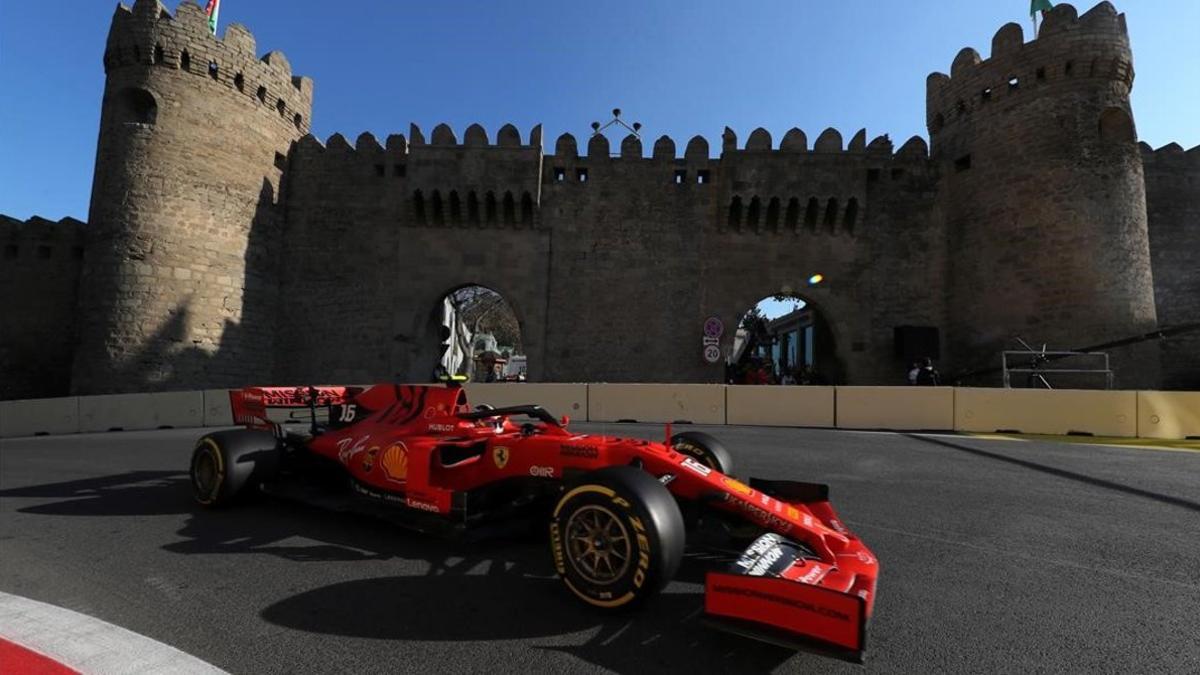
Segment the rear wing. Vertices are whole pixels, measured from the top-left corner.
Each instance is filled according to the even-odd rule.
[[[271,430],[276,424],[268,415],[268,409],[310,409],[315,413],[316,408],[321,407],[328,409],[333,406],[344,405],[362,391],[362,387],[330,386],[304,386],[302,387],[249,387],[229,391],[233,423],[253,429]]]

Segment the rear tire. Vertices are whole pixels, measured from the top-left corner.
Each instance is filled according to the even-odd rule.
[[[198,504],[207,507],[218,507],[227,506],[256,489],[259,483],[275,475],[278,468],[280,451],[276,440],[270,432],[240,429],[207,434],[199,439],[193,452],[189,472],[193,495]]]
[[[688,431],[673,435],[671,441],[672,448],[676,451],[694,458],[710,468],[714,469],[723,474],[731,476],[734,469],[734,462],[731,454],[718,439],[706,433],[693,431]]]
[[[612,610],[635,606],[661,590],[677,572],[683,555],[685,535],[684,523],[677,504],[668,489],[649,474],[633,467],[617,466],[592,472],[568,488],[558,502],[550,521],[551,547],[555,568],[566,586],[577,597],[595,607]]]

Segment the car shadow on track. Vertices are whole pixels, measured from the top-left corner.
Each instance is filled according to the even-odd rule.
[[[518,533],[475,541],[440,538],[403,531],[381,521],[282,502],[270,501],[243,509],[195,512],[180,533],[185,539],[163,547],[178,553],[221,554],[244,553],[276,555],[291,561],[362,561],[396,559],[426,563],[406,566],[418,570],[412,575],[360,578],[300,592],[259,611],[268,623],[311,633],[372,639],[445,642],[530,641],[533,649],[562,652],[619,673],[694,668],[712,671],[762,672],[775,669],[796,653],[712,630],[701,624],[703,562],[688,558],[672,586],[637,609],[613,615],[590,608],[571,596],[554,575],[546,540],[519,528]]]
[[[304,591],[258,610],[267,623],[316,634],[387,640],[451,642],[528,641],[530,649],[560,652],[618,673],[695,669],[705,672],[763,672],[773,670],[795,656],[795,652],[711,630],[700,623],[704,561],[688,557],[671,587],[639,608],[613,615],[586,606],[569,594],[555,576],[542,528],[521,527],[477,540],[433,537],[403,530],[382,521],[267,498],[228,509],[202,510],[191,502],[186,474],[174,471],[137,471],[0,491],[0,497],[63,499],[21,508],[24,513],[59,516],[111,516],[180,515],[184,520],[178,540],[161,545],[161,549],[182,555],[271,555],[294,563],[319,562],[370,563],[395,559],[413,575],[377,577],[378,566],[363,567],[363,577]]]
[[[63,500],[20,508],[17,512],[42,515],[117,516],[182,514],[191,510],[191,503],[187,496],[187,474],[179,471],[132,471],[127,473],[0,490],[0,498],[59,498]]]

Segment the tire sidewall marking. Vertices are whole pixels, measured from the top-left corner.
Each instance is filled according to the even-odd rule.
[[[551,520],[550,530],[552,551],[556,571],[572,592],[577,596],[590,604],[605,608],[620,607],[635,599],[637,593],[645,584],[651,561],[651,546],[644,522],[631,503],[606,486],[595,484],[583,484],[571,490],[559,500]],[[576,498],[589,497],[596,499],[595,495],[599,495],[599,501],[614,506],[616,513],[626,521],[634,535],[637,559],[632,580],[632,588],[618,598],[599,598],[595,593],[577,586],[569,577],[560,519],[560,515],[565,505]]]

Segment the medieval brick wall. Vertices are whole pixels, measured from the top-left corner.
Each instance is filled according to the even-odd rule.
[[[461,144],[446,125],[436,127],[428,144],[415,125],[408,136],[391,135],[383,148],[371,134],[359,135],[354,149],[338,134],[323,146],[310,137],[298,144],[288,171],[292,174],[287,195],[288,236],[284,245],[279,343],[280,360],[275,374],[283,381],[428,380],[437,361],[440,300],[448,293],[466,285],[485,285],[501,293],[517,313],[532,378],[542,378],[550,236],[537,213],[541,158],[540,128],[524,145],[516,128],[504,126],[493,144],[477,124],[468,129]]]
[[[1069,4],[1055,7],[1032,42],[1012,23],[996,32],[989,60],[965,48],[947,74],[929,76],[927,118],[932,142],[911,138],[897,150],[888,138],[824,130],[812,141],[796,128],[777,141],[760,128],[742,142],[727,128],[717,148],[696,136],[681,150],[665,135],[648,147],[632,134],[613,148],[605,136],[558,138],[547,155],[539,126],[526,135],[507,124],[492,137],[477,124],[458,135],[446,125],[379,140],[364,133],[352,145],[339,133],[322,143],[307,134],[313,89],[277,51],[258,59],[253,36],[238,24],[213,37],[198,6],[184,2],[173,15],[155,0],[140,0],[115,14],[104,59],[107,76],[89,224],[0,221],[0,233],[16,253],[0,262],[2,396],[180,389],[250,384],[427,379],[437,358],[440,302],[449,291],[476,283],[499,291],[517,312],[532,380],[719,382],[725,369],[702,359],[702,326],[709,316],[723,321],[722,352],[729,352],[740,316],[766,296],[796,293],[817,309],[819,374],[831,383],[900,384],[906,365],[893,350],[897,325],[940,329],[943,373],[993,366],[1015,335],[1056,348],[1083,347],[1200,319],[1200,236],[1196,150],[1138,148],[1128,99],[1134,71],[1123,17],[1104,1],[1081,16]],[[1120,387],[1199,387],[1200,337],[1191,336],[1158,343],[1112,350]]]
[[[1156,324],[1146,220],[1144,181],[1128,98],[1133,79],[1132,61],[1124,19],[1105,1],[1079,17],[1071,5],[1058,5],[1047,16],[1036,40],[1025,43],[1020,25],[1010,23],[996,32],[988,61],[967,47],[953,61],[950,77],[937,72],[929,77],[927,111],[933,154],[943,174],[944,208],[949,238],[947,329],[952,359],[961,366],[995,364],[1002,348],[1013,348],[1015,335],[1057,349],[1078,348],[1151,331]],[[1160,380],[1155,348],[1147,346],[1122,353],[1114,364],[1121,387],[1151,386]]]
[[[107,75],[89,220],[92,238],[84,261],[79,303],[79,341],[71,385],[76,393],[135,391],[229,385],[270,378],[274,353],[275,309],[278,304],[279,178],[290,145],[308,130],[313,83],[292,75],[286,58],[276,51],[258,59],[254,37],[240,25],[229,25],[222,40],[212,36],[201,8],[185,1],[172,16],[157,0],[138,0],[131,9],[117,6],[103,59]]]
[[[1200,322],[1200,145],[1185,152],[1178,144],[1170,144],[1154,152],[1143,144],[1151,254],[1154,272],[1155,294],[1159,324],[1165,328]],[[1200,330],[1166,339],[1162,344],[1163,388],[1200,390]]]
[[[0,400],[57,396],[68,390],[76,339],[76,292],[84,249],[85,224],[68,217],[56,222],[35,217],[25,222],[0,215],[0,302],[3,308],[0,317]]]

